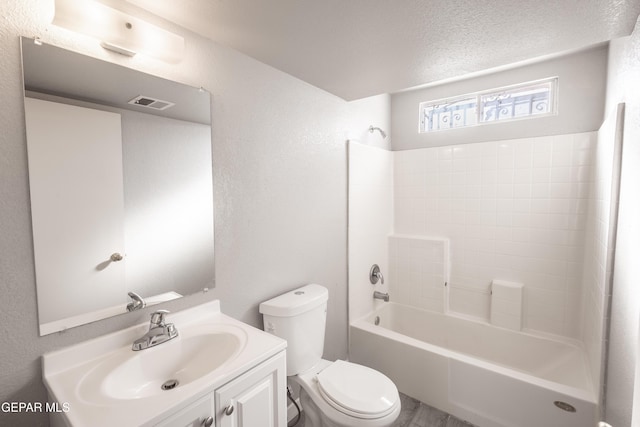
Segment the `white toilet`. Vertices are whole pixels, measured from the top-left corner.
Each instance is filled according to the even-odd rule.
[[[287,374],[290,380],[300,385],[300,394],[301,404],[306,416],[305,427],[389,427],[397,418],[401,408],[399,395],[396,387],[391,380],[380,372],[364,366],[339,360],[333,363],[322,359],[327,308],[328,292],[326,288],[316,284],[310,284],[261,303],[259,309],[263,315],[265,331],[287,340]]]

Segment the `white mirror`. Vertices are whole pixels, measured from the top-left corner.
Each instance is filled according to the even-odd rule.
[[[150,305],[214,287],[213,202],[210,112],[210,95],[205,91],[173,82],[63,49],[22,38],[25,91],[25,108],[40,335],[46,334],[126,312],[140,306],[127,294],[134,293]]]

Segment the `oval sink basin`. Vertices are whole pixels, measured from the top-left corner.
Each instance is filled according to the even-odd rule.
[[[243,346],[245,339],[241,332],[207,331],[208,332],[187,336],[179,336],[169,341],[147,349],[136,351],[126,348],[119,350],[105,360],[83,379],[79,387],[83,395],[90,400],[103,398],[118,399],[138,399],[150,397],[177,389],[203,377],[221,367],[239,353]]]
[[[128,399],[141,398],[168,391],[161,387],[166,382],[170,380],[177,380],[178,384],[170,389],[184,385],[198,379],[221,366],[231,358],[240,348],[241,343],[236,335],[229,333],[215,333],[175,339],[152,348],[140,351],[105,376],[102,389],[107,396],[122,399]],[[152,352],[147,350],[157,350]]]

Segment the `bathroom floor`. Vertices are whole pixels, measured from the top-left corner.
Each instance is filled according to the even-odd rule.
[[[400,393],[402,409],[398,418],[391,427],[474,427],[473,425],[465,421],[459,419],[445,412],[439,410],[423,403],[410,397]]]
[[[398,418],[391,427],[474,427],[473,425],[446,413],[429,406],[401,393],[400,393],[402,409]],[[294,427],[305,427],[304,412],[299,423]]]

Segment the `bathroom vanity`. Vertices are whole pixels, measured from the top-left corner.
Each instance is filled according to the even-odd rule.
[[[285,393],[286,381],[279,383],[278,375],[284,372],[285,364],[285,356],[282,352],[273,357],[204,396],[191,403],[157,423],[151,423],[151,425],[166,427],[185,426],[212,426],[223,427],[247,427],[261,425],[276,427],[285,425],[283,421],[273,415],[279,412],[286,416],[286,402],[280,412],[278,406],[278,399],[282,404],[286,398]]]
[[[60,408],[59,412],[51,412],[51,425],[55,427],[132,425],[143,426],[272,426],[286,426],[286,378],[285,341],[220,313],[220,301],[214,301],[183,311],[167,314],[167,322],[173,323],[178,331],[178,337],[138,352],[131,349],[132,343],[146,333],[150,327],[147,323],[43,355],[43,375],[52,407]]]

